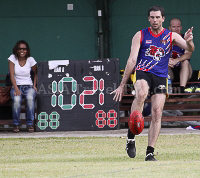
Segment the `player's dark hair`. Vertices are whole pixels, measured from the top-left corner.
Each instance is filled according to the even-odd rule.
[[[164,8],[160,6],[152,6],[148,11],[148,16],[150,16],[150,12],[153,11],[160,11],[163,18],[165,15]]]
[[[26,60],[29,56],[30,58],[30,50],[29,46],[27,42],[23,40],[19,40],[21,41],[18,41],[15,45],[13,49],[13,53],[15,56],[15,57],[19,58],[19,56],[18,52],[17,52],[20,47],[20,44],[25,44],[27,49],[27,52],[25,58],[26,56]]]

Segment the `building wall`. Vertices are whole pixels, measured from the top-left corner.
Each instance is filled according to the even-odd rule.
[[[1,47],[0,49],[1,63],[0,68],[1,74],[6,74],[8,69],[7,59],[12,52],[13,47],[18,40],[24,39],[29,43],[31,50],[31,54],[38,62],[59,59],[67,59],[71,60],[76,59],[91,59],[98,58],[98,37],[97,33],[98,29],[97,6],[97,0],[13,0],[0,0],[0,23],[1,21],[0,32]],[[194,26],[194,40],[196,49],[191,60],[192,66],[195,70],[200,69],[200,60],[198,60],[198,50],[200,46],[198,42],[200,38],[199,30],[200,32],[200,5],[199,1],[193,0],[170,0],[166,1],[154,0],[149,1],[149,0],[140,1],[136,0],[101,0],[104,1],[109,1],[110,16],[109,20],[110,26],[109,32],[110,38],[110,57],[120,59],[120,69],[124,68],[130,52],[131,39],[137,31],[147,27],[149,23],[147,19],[147,12],[150,7],[154,5],[160,5],[164,7],[166,12],[166,19],[163,26],[168,29],[169,20],[174,17],[181,18],[183,26],[183,33],[192,26]],[[67,4],[73,4],[73,10],[67,10]]]
[[[7,1],[0,0],[0,34],[1,46],[0,50],[1,62],[0,68],[1,74],[6,74],[8,69],[8,64],[7,59],[12,52],[13,47],[17,41],[22,39],[27,41],[29,43],[31,50],[31,54],[38,62],[59,59],[67,59],[71,60],[76,59],[93,59],[98,57],[97,45],[96,22],[96,5],[95,1],[91,0],[25,0],[5,0]],[[67,10],[67,4],[73,4],[73,10]]]

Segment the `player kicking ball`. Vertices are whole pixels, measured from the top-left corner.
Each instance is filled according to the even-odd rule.
[[[150,27],[139,31],[135,34],[132,40],[131,52],[127,62],[123,77],[119,87],[110,94],[115,94],[113,100],[117,101],[121,101],[124,91],[125,84],[126,84],[132,71],[135,70],[136,74],[136,82],[134,83],[135,95],[131,108],[131,114],[134,111],[138,111],[142,114],[144,102],[149,93],[151,97],[151,112],[152,118],[150,126],[148,132],[148,145],[147,147],[145,161],[157,161],[154,157],[154,150],[159,133],[160,133],[162,112],[166,98],[167,88],[166,84],[168,75],[168,64],[173,43],[182,48],[187,50],[191,52],[194,51],[193,35],[192,32],[193,28],[189,29],[185,34],[185,39],[175,32],[171,32],[167,29],[163,28],[162,25],[165,19],[164,10],[161,6],[154,6],[149,9],[148,14],[148,19],[150,23]],[[136,155],[135,138],[135,133],[131,131],[130,125],[128,131],[128,136],[126,148],[128,156],[133,159]]]
[[[129,131],[134,135],[138,135],[143,131],[144,127],[144,118],[140,112],[136,110],[131,113],[128,123],[129,129]],[[127,139],[127,144],[126,149],[129,156],[129,157],[133,158],[137,155],[136,154],[135,139]]]

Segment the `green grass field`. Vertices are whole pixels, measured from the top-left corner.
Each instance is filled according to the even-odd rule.
[[[23,178],[28,177],[34,178],[41,177],[57,177],[61,178],[74,177],[134,177],[139,178],[143,177],[154,178],[162,177],[183,178],[200,177],[200,135],[161,135],[159,137],[155,151],[157,162],[146,162],[144,161],[147,142],[147,136],[137,136],[136,139],[137,157],[133,159],[129,158],[125,150],[125,145],[126,141],[124,138],[110,137],[96,137],[74,138],[22,138],[4,138],[0,139],[0,148],[1,152],[0,161],[0,178],[17,177]]]

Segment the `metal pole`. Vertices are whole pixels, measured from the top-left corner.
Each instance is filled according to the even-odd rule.
[[[103,3],[102,1],[104,0],[97,0],[97,5],[98,21],[98,54],[100,55],[98,55],[100,59],[103,59],[104,57],[104,47],[103,42],[104,44],[103,35],[103,12],[104,14],[103,9]]]

